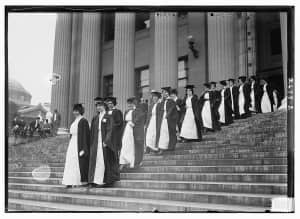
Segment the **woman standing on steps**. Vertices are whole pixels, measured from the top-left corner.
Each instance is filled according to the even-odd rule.
[[[274,112],[273,111],[273,103],[274,105],[273,97],[273,93],[272,89],[269,85],[265,79],[261,79],[260,81],[263,88],[263,93],[261,101],[261,109],[262,113]]]
[[[220,114],[219,121],[222,125],[228,125],[232,123],[233,121],[233,119],[232,114],[233,114],[231,105],[232,105],[230,90],[227,85],[227,84],[226,80],[223,80],[219,82],[222,87],[221,92],[221,102],[218,108],[219,116]]]
[[[70,131],[71,136],[69,144],[67,151],[64,172],[63,177],[62,184],[67,186],[67,188],[74,186],[86,185],[88,181],[89,157],[90,133],[89,124],[87,120],[83,117],[84,111],[82,104],[75,104],[73,108],[73,114],[75,118],[74,122],[71,124]]]
[[[180,135],[181,138],[183,138],[183,141],[198,141],[202,140],[201,127],[200,116],[200,112],[197,95],[194,94],[194,85],[187,85],[186,87],[185,85],[186,92],[186,96],[183,101],[185,103],[185,107],[183,111],[183,115],[182,118],[183,118],[181,130]]]

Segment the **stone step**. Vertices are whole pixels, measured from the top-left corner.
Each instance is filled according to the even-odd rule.
[[[203,181],[226,182],[262,182],[287,183],[287,174],[273,174],[265,173],[261,174],[253,173],[165,173],[152,173],[136,172],[130,173],[121,173],[121,179],[140,180],[155,180],[190,181]],[[14,180],[21,182],[30,182],[47,178],[48,173],[44,174],[45,173],[40,173],[41,178],[33,177],[31,172],[21,172],[23,173],[15,172],[11,172],[9,175],[9,179]],[[61,181],[64,172],[52,172],[49,178],[54,180]]]
[[[287,165],[253,165],[255,166],[244,165],[236,166],[238,165],[233,165],[231,166],[144,166],[140,167],[138,171],[143,172],[182,172],[209,173],[214,173],[212,172],[221,173],[287,173]],[[36,168],[30,167],[22,167],[24,168],[19,168],[11,170],[8,171],[11,172],[16,171],[21,172],[30,172],[34,170]],[[62,172],[64,169],[64,167],[52,167],[51,170],[53,172]],[[134,172],[137,170],[133,170],[129,169],[128,170],[124,170],[124,172]]]
[[[7,212],[22,211],[38,212],[40,211],[44,212],[45,211],[65,211],[69,212],[80,211],[103,211],[108,212],[123,211],[126,209],[121,209],[107,208],[95,206],[92,207],[84,205],[77,205],[61,203],[54,202],[36,201],[20,199],[8,199],[8,208],[11,209]]]
[[[199,181],[181,181],[159,180],[121,180],[114,185],[114,188],[128,188],[151,189],[176,190],[197,191],[225,192],[233,193],[237,193],[274,194],[280,194],[284,195],[287,191],[287,183],[266,183],[232,182],[221,182]],[[60,185],[46,184],[39,184],[37,182],[32,184],[16,183],[9,183],[9,189],[28,190],[38,191],[57,192],[65,192],[64,188]]]
[[[105,189],[90,189],[88,193],[80,194],[45,192],[14,190],[9,190],[8,194],[9,198],[53,202],[60,202],[68,204],[75,204],[93,206],[98,206],[112,208],[118,208],[139,211],[151,211],[156,208],[159,211],[199,211],[216,210],[204,208],[202,203],[209,204],[213,207],[212,204],[248,206],[263,207],[266,209],[270,208],[272,198],[282,196],[278,195],[242,194],[221,193],[207,192],[184,191],[184,192],[168,190],[169,191],[157,190],[148,190],[148,191],[137,189],[128,190],[128,193],[132,193],[142,198],[121,197],[119,196],[116,197],[103,195],[101,194],[111,193]],[[194,201],[183,201],[173,200],[181,193],[192,196]],[[158,200],[157,197],[162,197],[169,197],[169,200]],[[155,199],[149,198],[143,198],[148,195],[153,197]],[[92,191],[95,195],[89,195]],[[230,210],[230,208],[222,210]]]
[[[267,158],[261,159],[255,158],[257,159],[217,159],[195,160],[149,160],[143,161],[142,166],[201,166],[222,165],[286,165],[287,163],[287,159],[285,158]],[[44,165],[48,165],[52,168],[53,167],[64,167],[64,162],[52,162],[32,161],[25,162],[27,163],[20,162],[18,167],[20,168],[25,167],[38,167]]]

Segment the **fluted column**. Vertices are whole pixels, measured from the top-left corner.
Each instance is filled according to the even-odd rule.
[[[178,81],[178,70],[177,39],[177,13],[171,12],[156,12],[155,14],[154,23],[155,27],[154,34],[154,89],[160,90],[159,89],[164,86],[170,86],[177,89]]]
[[[280,14],[280,18],[281,36],[282,56],[283,75],[284,81],[284,96],[288,95],[287,94],[287,83],[288,85],[287,78],[287,66],[288,60],[287,43],[287,13],[285,12],[281,12]]]
[[[66,128],[68,127],[68,114],[69,106],[68,108],[69,88],[70,65],[71,59],[72,32],[72,13],[59,13],[57,16],[56,25],[55,40],[54,51],[53,72],[60,75],[61,79],[54,84],[53,83],[51,94],[51,110],[57,109],[61,116],[61,127]]]
[[[235,54],[236,46],[236,28],[235,24],[236,18],[236,13],[208,13],[207,19],[208,33],[208,57],[209,79],[211,81],[217,81],[227,79],[231,77],[236,77],[235,73],[237,69],[236,52]]]
[[[236,75],[234,76],[245,76],[249,73],[247,73],[248,69],[248,63],[247,58],[248,54],[247,43],[247,13],[245,12],[240,12],[238,17],[237,24],[237,28],[238,38],[237,42],[238,44],[237,48],[238,64],[238,71]]]
[[[248,70],[247,68],[248,74],[248,76],[255,75],[256,75],[256,29],[255,24],[256,16],[255,12],[247,12],[247,49],[248,51],[247,62]]]
[[[79,95],[79,102],[83,103],[85,108],[85,116],[90,122],[95,112],[95,108],[93,99],[99,95],[100,70],[101,39],[101,13],[83,13],[82,36],[80,70]]]
[[[82,27],[82,13],[73,13],[72,26],[72,43],[71,58],[70,77],[69,84],[70,82],[69,97],[69,102],[68,123],[70,126],[74,119],[74,117],[72,111],[73,105],[78,102],[79,94],[79,87],[80,67],[81,49]]]
[[[135,13],[116,13],[115,18],[115,28],[114,51],[113,74],[113,94],[117,99],[118,103],[118,107],[123,110],[126,108],[126,102],[127,98],[133,96],[135,88],[134,73],[134,53],[135,31]]]

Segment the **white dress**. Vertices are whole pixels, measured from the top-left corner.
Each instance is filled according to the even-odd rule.
[[[78,148],[77,140],[78,126],[79,121],[84,117],[81,116],[77,118],[76,118],[70,127],[70,134],[72,135],[69,144],[66,155],[66,158],[64,172],[62,182],[63,185],[82,185],[81,178],[79,163],[78,156],[79,155]]]
[[[239,88],[239,100],[238,98],[239,102],[239,114],[241,115],[245,114],[245,110],[244,107],[245,103],[245,99],[243,89],[244,85],[241,85]]]
[[[212,123],[211,110],[209,97],[209,93],[208,92],[204,94],[204,99],[206,99],[206,101],[204,103],[201,113],[203,125],[203,127],[207,128],[212,129]]]
[[[103,118],[105,114],[105,111],[104,113],[100,113],[99,118],[98,138],[98,143],[97,154],[95,170],[94,176],[93,183],[100,185],[104,184],[104,179],[105,167],[103,149],[103,145],[101,127],[101,123]]]
[[[271,106],[271,102],[268,95],[266,87],[267,85],[266,83],[263,87],[263,93],[264,91],[261,102],[261,107],[262,113],[267,113],[272,111]]]
[[[156,102],[153,106],[151,113],[151,116],[148,127],[147,126],[146,139],[146,146],[152,149],[153,150],[158,150],[158,148],[156,146],[156,112],[157,104]]]
[[[167,112],[166,107],[167,100],[165,100],[164,105],[164,111],[163,115],[162,120],[160,131],[160,135],[158,143],[158,147],[161,149],[165,150],[168,149],[169,141],[169,135],[168,124],[166,116]]]
[[[134,167],[135,155],[135,147],[134,143],[133,128],[129,125],[132,124],[132,114],[133,110],[129,110],[131,111],[128,111],[125,117],[125,121],[127,121],[123,135],[122,142],[122,146],[120,154],[120,164],[129,164],[132,169]]]
[[[225,89],[222,89],[221,94],[221,102],[219,107],[218,110],[220,116],[219,120],[221,123],[225,123],[225,104],[224,97]]]
[[[192,107],[192,103],[191,101],[192,97],[187,97],[186,100],[186,111],[184,119],[182,125],[180,136],[186,139],[198,139],[198,135],[197,128],[195,120],[195,118]]]
[[[256,111],[255,106],[255,98],[254,87],[254,83],[252,83],[251,86],[251,91],[250,95],[251,101],[251,105],[249,109],[251,111],[255,112]]]

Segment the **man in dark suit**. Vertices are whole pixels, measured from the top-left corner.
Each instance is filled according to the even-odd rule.
[[[181,127],[182,113],[184,110],[185,104],[182,99],[178,98],[178,93],[177,89],[172,89],[170,95],[171,98],[175,101],[176,105],[177,113],[178,113],[177,128],[179,133],[180,133]]]

